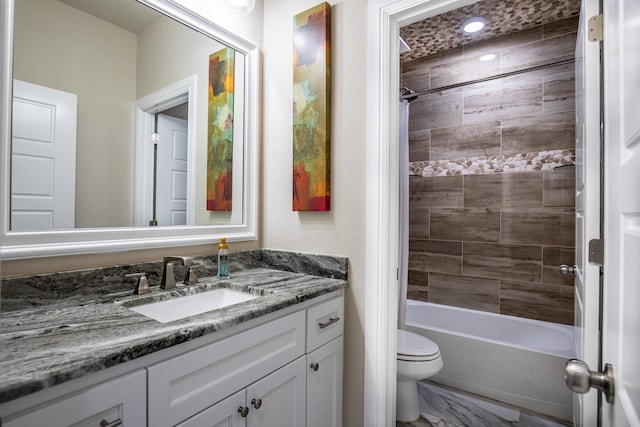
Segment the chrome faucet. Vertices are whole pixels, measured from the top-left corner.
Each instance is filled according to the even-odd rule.
[[[193,262],[192,258],[188,257],[174,256],[168,256],[163,258],[163,271],[161,281],[160,288],[166,290],[176,289],[176,284],[174,272],[174,262],[188,267],[188,269],[183,283],[188,284],[192,284],[197,283],[197,278],[193,270],[192,271]]]

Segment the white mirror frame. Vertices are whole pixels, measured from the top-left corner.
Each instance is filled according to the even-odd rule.
[[[187,9],[171,0],[137,0],[236,50],[245,55],[244,154],[243,159],[244,186],[243,191],[243,222],[237,225],[182,226],[176,227],[144,227],[94,228],[37,232],[11,232],[9,228],[10,222],[10,190],[12,76],[13,20],[13,0],[0,0],[0,64],[1,68],[0,93],[0,260],[108,252],[118,252],[140,249],[187,246],[216,243],[222,237],[227,237],[229,241],[248,241],[257,239],[258,179],[259,79],[259,53],[257,45],[239,37]]]

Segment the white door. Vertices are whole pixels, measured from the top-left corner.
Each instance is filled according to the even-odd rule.
[[[11,231],[27,231],[75,228],[75,184],[77,95],[17,80],[14,80],[13,91],[11,184]]]
[[[159,226],[186,225],[187,221],[187,162],[188,158],[187,121],[185,120],[165,115],[159,113],[158,120],[158,133],[160,137],[158,147],[157,192],[157,220]]]
[[[575,344],[577,357],[592,367],[599,366],[600,266],[588,262],[588,242],[593,239],[600,239],[600,66],[600,43],[588,41],[588,18],[599,14],[598,0],[582,0],[578,35],[576,48],[576,215],[575,292]],[[598,414],[597,390],[593,389],[586,394],[574,393],[574,425],[579,426],[596,426]]]
[[[613,404],[603,403],[603,426],[619,427],[640,425],[640,310],[637,306],[640,302],[640,117],[638,103],[640,92],[640,2],[636,0],[605,0],[603,5],[604,23],[605,139],[604,210],[605,228],[604,289],[603,362],[613,365],[615,381],[615,400]]]

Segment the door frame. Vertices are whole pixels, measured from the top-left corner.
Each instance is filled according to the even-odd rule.
[[[366,159],[367,163],[366,232],[366,281],[368,289],[365,300],[364,420],[364,426],[384,426],[395,425],[396,364],[396,336],[398,309],[398,272],[399,182],[398,103],[399,99],[400,79],[398,40],[400,27],[454,9],[474,3],[478,0],[369,0],[368,5],[368,33],[367,138]]]
[[[150,141],[150,135],[154,132],[155,114],[178,105],[188,102],[187,145],[187,225],[195,225],[194,197],[196,158],[195,160],[196,131],[197,75],[192,75],[177,82],[137,100],[135,108],[136,122],[134,153],[134,192],[133,211],[134,225],[138,227],[143,227],[148,225],[152,215],[153,161],[153,145]]]

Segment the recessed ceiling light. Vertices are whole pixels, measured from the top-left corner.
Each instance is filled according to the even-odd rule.
[[[496,58],[496,55],[494,54],[486,54],[479,57],[479,60],[484,62],[489,61],[490,61]]]
[[[471,34],[476,33],[482,30],[487,24],[487,20],[481,17],[473,17],[466,20],[462,23],[462,29],[465,34]]]

